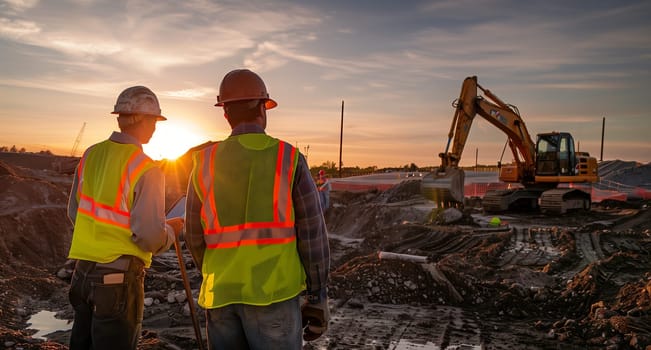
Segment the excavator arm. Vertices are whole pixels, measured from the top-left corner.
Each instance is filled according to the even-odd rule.
[[[535,146],[525,124],[516,107],[508,105],[488,90],[478,85],[476,75],[465,79],[462,85],[460,96],[454,103],[455,112],[444,152],[439,154],[441,161],[440,167],[433,172],[425,176],[421,185],[423,194],[436,202],[440,206],[450,206],[450,203],[463,202],[463,193],[464,173],[458,166],[473,122],[477,114],[507,135],[509,148],[511,149],[516,166],[512,170],[513,174],[508,180],[512,182],[532,182],[535,177]],[[484,96],[478,94],[480,90]]]
[[[455,101],[455,113],[449,134],[445,152],[440,154],[441,160],[441,168],[452,167],[458,167],[471,127],[476,115],[480,116],[506,134],[508,138],[508,143],[516,163],[526,177],[533,178],[535,165],[535,145],[523,120],[514,106],[508,105],[488,90],[480,86],[477,82],[477,76],[465,78],[459,99]],[[478,90],[482,91],[485,96],[478,96]],[[452,145],[451,152],[448,148]]]

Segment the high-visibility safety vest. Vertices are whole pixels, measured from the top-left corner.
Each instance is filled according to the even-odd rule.
[[[77,169],[78,182],[77,191],[78,208],[74,226],[73,237],[68,258],[108,263],[123,255],[130,255],[138,257],[144,262],[147,268],[151,265],[152,253],[141,250],[131,239],[132,233],[130,227],[130,211],[134,197],[134,188],[141,176],[156,164],[135,144],[122,144],[107,140],[90,147],[82,156]]]
[[[298,162],[298,151],[289,144],[262,133],[252,133],[233,136],[193,154],[194,161],[192,183],[196,192],[202,203],[201,218],[206,248],[201,269],[203,278],[198,303],[207,310],[237,303],[263,306],[291,299],[305,289],[305,273],[298,254],[295,229],[292,196],[293,182]]]

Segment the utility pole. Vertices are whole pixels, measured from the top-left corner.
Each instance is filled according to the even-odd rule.
[[[479,147],[478,147],[476,148],[475,149],[475,171],[477,171],[477,161],[479,158]]]
[[[605,117],[603,117],[602,122],[602,127],[601,144],[600,161],[603,161],[603,148],[604,142],[605,124]]]
[[[340,138],[339,159],[339,178],[343,177],[342,176],[342,150],[343,132],[343,128],[344,108],[344,100],[342,100],[341,111],[341,115],[340,134]]]

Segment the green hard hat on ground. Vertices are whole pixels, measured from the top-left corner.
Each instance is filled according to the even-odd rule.
[[[489,226],[495,227],[500,226],[501,222],[502,221],[498,218],[500,217],[493,217],[489,222]]]

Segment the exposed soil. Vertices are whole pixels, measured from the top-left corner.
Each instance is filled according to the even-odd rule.
[[[651,349],[651,212],[648,201],[622,202],[610,201],[594,204],[590,212],[575,212],[557,217],[528,212],[500,216],[503,226],[496,228],[485,227],[491,217],[484,216],[479,208],[466,208],[454,224],[440,224],[431,203],[420,196],[418,179],[402,183],[384,192],[332,193],[332,206],[325,215],[330,235],[332,267],[329,291],[332,318],[326,335],[303,347],[307,349]],[[46,160],[13,162],[0,156],[0,294],[0,345],[7,349],[67,349],[69,331],[59,331],[38,339],[29,324],[30,317],[42,310],[54,311],[59,319],[72,320],[73,314],[66,298],[72,263],[66,260],[72,229],[65,210],[72,176],[48,169]],[[146,303],[140,349],[198,349],[176,254],[173,249],[155,259],[145,281]],[[187,164],[172,168],[167,163],[168,185],[167,199],[170,205],[185,189]],[[194,297],[198,294],[200,276],[185,248],[183,257]],[[402,259],[380,258],[379,252],[397,253]],[[204,322],[203,314],[197,307],[201,326]]]

